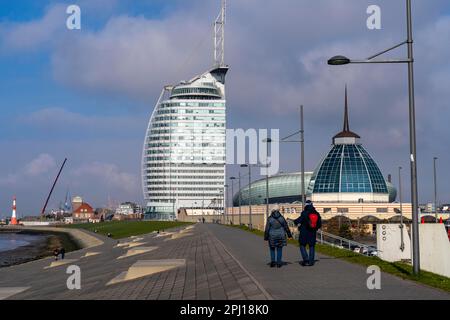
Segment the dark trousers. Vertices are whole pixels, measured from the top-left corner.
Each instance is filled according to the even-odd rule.
[[[282,253],[283,247],[269,247],[270,250],[271,262],[275,262],[279,264],[283,263],[282,262]]]
[[[309,256],[306,249],[306,245],[300,245],[300,251],[303,261],[313,265],[315,260],[315,246],[308,245],[309,247]]]

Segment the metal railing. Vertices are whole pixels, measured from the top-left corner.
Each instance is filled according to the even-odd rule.
[[[317,230],[317,241],[321,244],[325,244],[342,249],[345,249],[357,253],[368,256],[374,256],[378,255],[379,250],[378,250],[376,245],[370,245],[351,240],[320,230]],[[298,241],[299,232],[296,230],[292,232],[294,238]]]

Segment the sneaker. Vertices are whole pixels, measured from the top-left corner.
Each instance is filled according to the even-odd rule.
[[[282,264],[280,263],[278,263],[276,264],[277,268],[281,268],[282,266]]]
[[[306,266],[307,265],[305,261],[299,261],[299,264],[302,266]]]
[[[275,262],[271,262],[270,265],[271,269],[272,268],[276,266],[276,263]]]

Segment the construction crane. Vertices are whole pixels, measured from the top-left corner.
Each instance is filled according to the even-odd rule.
[[[41,212],[41,218],[44,217],[47,206],[54,189],[62,171],[67,161],[67,158],[65,158],[55,179],[46,200]]]

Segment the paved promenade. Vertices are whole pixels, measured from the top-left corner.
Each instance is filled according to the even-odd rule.
[[[366,268],[331,258],[320,256],[316,266],[312,268],[298,266],[298,248],[291,246],[285,248],[285,261],[289,263],[281,269],[267,267],[268,249],[262,238],[237,229],[213,224],[198,224],[193,227],[182,228],[158,235],[152,234],[124,239],[118,241],[102,237],[103,244],[66,254],[65,265],[58,265],[50,258],[12,267],[0,269],[0,299],[200,299],[404,299],[450,299],[450,295],[444,292],[397,278],[386,274],[382,275],[382,290],[368,290],[366,286],[367,275]],[[69,276],[65,271],[69,265],[78,265],[81,271],[81,290],[71,290],[67,288],[66,281]]]

